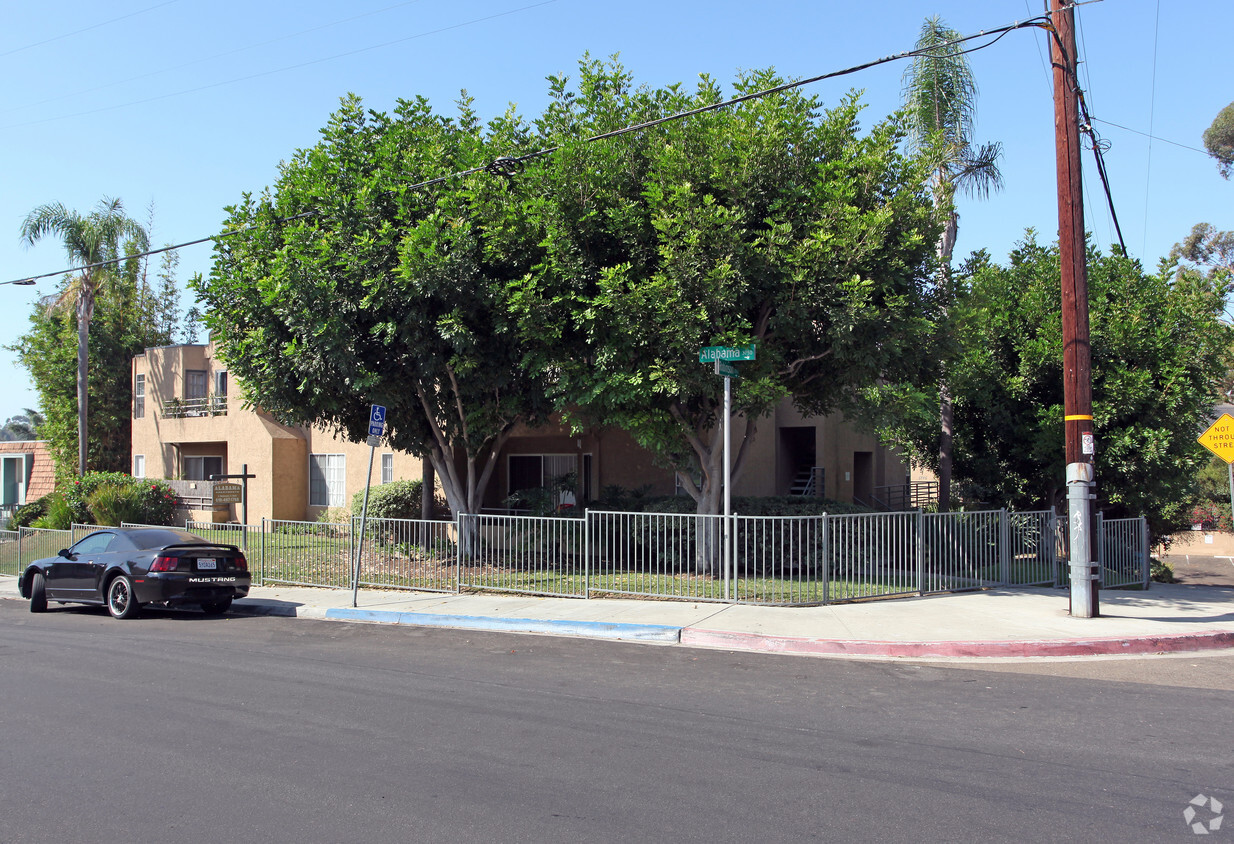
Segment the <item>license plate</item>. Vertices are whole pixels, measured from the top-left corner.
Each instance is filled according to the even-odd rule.
[[[198,558],[197,565],[198,570],[217,570],[217,560],[214,558]]]

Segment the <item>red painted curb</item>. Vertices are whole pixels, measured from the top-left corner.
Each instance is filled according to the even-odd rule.
[[[688,628],[682,628],[680,641],[682,645],[795,654],[910,657],[994,657],[1073,656],[1118,654],[1151,654],[1169,652],[1229,648],[1234,647],[1234,631],[1204,631],[1193,633],[1123,638],[1016,641],[964,641],[902,642],[800,638]]]

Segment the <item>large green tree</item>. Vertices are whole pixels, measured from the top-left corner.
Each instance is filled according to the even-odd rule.
[[[1206,150],[1217,162],[1220,174],[1227,179],[1234,164],[1234,103],[1230,103],[1217,114],[1212,123],[1203,134],[1203,140]]]
[[[1098,485],[1103,510],[1114,515],[1147,515],[1157,530],[1177,519],[1197,469],[1207,459],[1195,438],[1210,413],[1217,384],[1228,364],[1231,330],[1221,319],[1229,283],[1219,275],[1207,275],[1164,262],[1156,273],[1146,273],[1135,260],[1088,249],[1094,416]],[[1064,466],[1060,280],[1058,247],[1039,245],[1031,235],[1012,252],[1006,266],[996,265],[980,252],[963,267],[955,310],[961,351],[951,372],[956,412],[955,470],[958,483],[976,500],[1012,508],[1055,507],[1064,496]],[[906,415],[899,433],[902,444],[928,456],[935,433],[928,414]]]
[[[537,125],[547,141],[561,146],[554,156],[529,168],[520,181],[547,251],[542,261],[519,283],[515,304],[522,321],[530,369],[552,373],[549,392],[572,419],[620,426],[676,472],[702,513],[718,513],[723,480],[723,385],[698,355],[703,346],[756,344],[757,360],[742,364],[733,404],[739,419],[734,472],[740,472],[755,424],[786,396],[807,414],[822,414],[849,407],[862,387],[882,377],[910,377],[921,369],[920,340],[929,323],[925,295],[938,228],[925,191],[924,161],[902,156],[900,123],[883,120],[863,134],[855,95],[824,111],[815,99],[793,90],[696,115],[599,144],[584,139],[625,126],[722,102],[720,87],[705,76],[695,89],[639,87],[620,64],[584,60],[575,89],[554,78],[552,102]],[[733,86],[739,96],[775,87],[783,81],[770,71],[742,74]]]
[[[465,98],[455,119],[436,114],[425,100],[400,101],[392,114],[365,111],[358,98],[348,97],[323,130],[320,142],[284,163],[275,186],[259,198],[248,196],[229,210],[227,227],[248,230],[220,241],[210,277],[192,284],[206,308],[206,323],[250,403],[293,423],[323,425],[359,441],[365,436],[370,403],[388,407],[388,438],[392,446],[429,458],[453,512],[477,512],[501,448],[518,422],[537,423],[547,411],[541,374],[521,367],[521,341],[507,307],[508,285],[531,270],[537,241],[505,206],[520,200],[500,176],[484,172],[415,190],[408,186],[472,168],[523,150],[528,128],[509,115],[482,126]]]
[[[1002,179],[997,163],[1002,151],[999,143],[974,144],[973,137],[978,89],[957,33],[937,16],[925,20],[915,47],[917,53],[904,75],[903,94],[910,147],[931,159],[929,186],[934,205],[945,224],[935,247],[938,261],[939,340],[933,350],[943,372],[938,383],[939,428],[938,447],[939,508],[946,511],[950,506],[954,421],[951,393],[946,376],[946,357],[952,348],[947,317],[952,296],[951,263],[958,231],[959,216],[954,207],[957,191],[985,197],[993,189],[1001,187]]]
[[[60,240],[70,263],[82,267],[75,275],[67,276],[60,295],[63,302],[74,302],[77,333],[77,409],[78,475],[85,474],[88,465],[89,335],[98,295],[121,276],[117,262],[127,254],[140,253],[148,248],[148,236],[145,228],[125,214],[121,200],[104,198],[93,211],[85,216],[58,203],[42,205],[30,212],[21,225],[21,240],[29,246],[50,235]]]
[[[97,298],[90,335],[89,408],[88,465],[95,471],[130,471],[132,391],[131,359],[148,347],[171,344],[175,327],[159,326],[155,316],[165,309],[157,297],[143,296],[139,279],[127,272]],[[78,372],[77,347],[78,326],[74,304],[54,296],[34,308],[29,318],[29,328],[11,348],[31,375],[45,419],[39,429],[40,438],[46,439],[59,473],[69,473],[77,463],[79,447],[76,377]]]

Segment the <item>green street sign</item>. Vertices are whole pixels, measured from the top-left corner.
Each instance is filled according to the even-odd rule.
[[[722,360],[717,360],[714,362],[715,370],[715,374],[735,379],[740,377],[740,372],[737,366]]]
[[[718,361],[742,361],[755,360],[755,345],[751,344],[743,347],[714,346],[704,347],[699,353],[699,361],[704,363]]]

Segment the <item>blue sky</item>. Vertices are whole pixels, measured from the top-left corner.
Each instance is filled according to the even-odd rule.
[[[104,196],[120,197],[139,220],[153,207],[153,241],[159,245],[189,241],[217,232],[226,206],[274,181],[279,162],[312,143],[342,95],[355,91],[371,109],[389,110],[397,99],[423,95],[445,111],[465,88],[485,117],[501,112],[510,101],[530,115],[544,106],[547,74],[571,74],[584,52],[603,57],[616,53],[639,81],[654,85],[690,83],[702,72],[728,83],[738,70],[773,66],[786,77],[809,77],[911,49],[924,18],[936,14],[965,35],[1031,17],[1043,10],[1042,0],[889,0],[796,2],[528,0],[367,0],[278,3],[188,0],[65,1],[54,4],[6,4],[0,34],[0,158],[6,166],[0,193],[0,281],[60,270],[65,258],[54,240],[27,250],[18,240],[19,225],[32,208],[54,200],[86,213]],[[1202,149],[1201,133],[1234,95],[1228,80],[1229,33],[1234,31],[1234,4],[1226,0],[1101,0],[1078,9],[1082,80],[1099,134],[1112,144],[1106,156],[1116,210],[1130,252],[1151,267],[1199,221],[1234,230],[1234,183],[1223,181]],[[987,200],[962,199],[957,257],[983,247],[1001,261],[1029,226],[1053,241],[1056,224],[1051,87],[1044,36],[1019,30],[969,58],[980,87],[976,140],[1002,142],[1005,189]],[[809,86],[828,105],[852,89],[864,89],[867,126],[899,107],[904,61]],[[0,345],[14,343],[39,297],[55,292],[56,278],[31,287],[0,285]],[[10,352],[0,350],[0,420],[38,403],[27,376]],[[1086,153],[1086,223],[1098,245],[1107,250],[1116,237],[1092,164]],[[209,244],[182,250],[180,276],[209,271]]]

